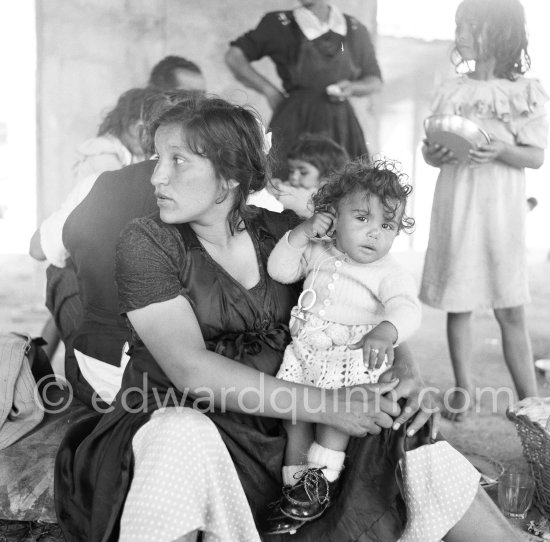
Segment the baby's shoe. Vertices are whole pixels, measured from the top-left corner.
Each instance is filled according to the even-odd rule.
[[[305,524],[305,521],[296,519],[285,515],[281,510],[281,503],[282,499],[276,501],[268,506],[272,509],[260,526],[263,535],[291,534],[295,534],[298,529]]]
[[[283,498],[281,502],[281,512],[285,515],[296,520],[309,521],[320,517],[328,507],[330,503],[330,499],[331,485],[323,473],[322,468],[308,468],[301,476],[297,483],[293,486],[286,486],[283,490]]]

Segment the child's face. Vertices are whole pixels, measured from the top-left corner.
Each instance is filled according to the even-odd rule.
[[[476,60],[478,56],[481,45],[481,36],[477,33],[476,22],[472,14],[464,7],[458,7],[455,19],[456,23],[455,38],[456,46],[461,56],[465,60]]]
[[[316,167],[309,163],[298,159],[288,159],[289,174],[288,181],[294,188],[317,189],[320,185],[320,172]]]
[[[336,231],[335,237],[337,248],[348,255],[354,262],[363,264],[375,262],[388,253],[398,233],[398,226],[404,209],[402,207],[397,210],[396,216],[392,218],[390,214],[385,210],[378,196],[362,191],[356,191],[339,202],[334,224]]]

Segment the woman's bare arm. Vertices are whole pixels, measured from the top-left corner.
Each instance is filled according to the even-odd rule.
[[[396,379],[390,383],[353,388],[352,392],[345,389],[333,393],[328,391],[283,381],[264,374],[244,365],[207,350],[197,321],[189,302],[184,298],[180,296],[173,299],[128,312],[129,319],[142,340],[168,377],[180,391],[188,390],[191,397],[212,399],[216,407],[269,417],[330,425],[352,436],[363,436],[369,433],[379,433],[382,427],[390,427],[400,410],[394,400],[382,396],[397,385]]]
[[[257,91],[265,96],[272,110],[274,110],[277,106],[284,98],[284,94],[267,79],[256,70],[252,66],[240,48],[235,46],[231,46],[225,56],[225,61],[237,79],[247,86]]]
[[[380,91],[382,87],[382,82],[379,77],[372,75],[365,75],[363,78],[351,81],[347,80],[343,80],[336,83],[340,88],[344,97],[349,97],[354,96],[358,97],[367,96]]]

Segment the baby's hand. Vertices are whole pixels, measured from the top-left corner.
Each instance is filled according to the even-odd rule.
[[[457,160],[451,150],[438,144],[430,144],[426,138],[423,142],[423,148],[422,150],[425,161],[430,165],[436,167],[440,167],[445,164],[456,164]]]
[[[334,214],[327,212],[319,212],[306,220],[292,230],[289,236],[289,243],[297,248],[301,248],[306,246],[310,239],[323,237],[331,228],[334,218]]]
[[[383,321],[369,332],[357,343],[350,345],[350,349],[363,349],[363,359],[366,366],[371,370],[380,368],[383,363],[386,356],[388,361],[388,366],[392,367],[394,359],[394,350],[393,346],[397,338],[397,331],[394,325],[387,321]]]

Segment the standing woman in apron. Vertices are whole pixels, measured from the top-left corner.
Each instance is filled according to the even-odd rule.
[[[264,95],[273,111],[270,127],[274,135],[274,148],[280,163],[275,175],[286,179],[286,152],[302,133],[323,133],[344,147],[352,158],[367,154],[367,148],[363,131],[348,100],[352,96],[367,96],[381,88],[381,75],[373,45],[366,27],[354,18],[345,14],[325,0],[300,0],[301,6],[293,10],[266,13],[257,27],[233,41],[226,55],[226,63],[240,81]],[[283,87],[284,93],[252,67],[250,63],[268,55],[274,62]]]

